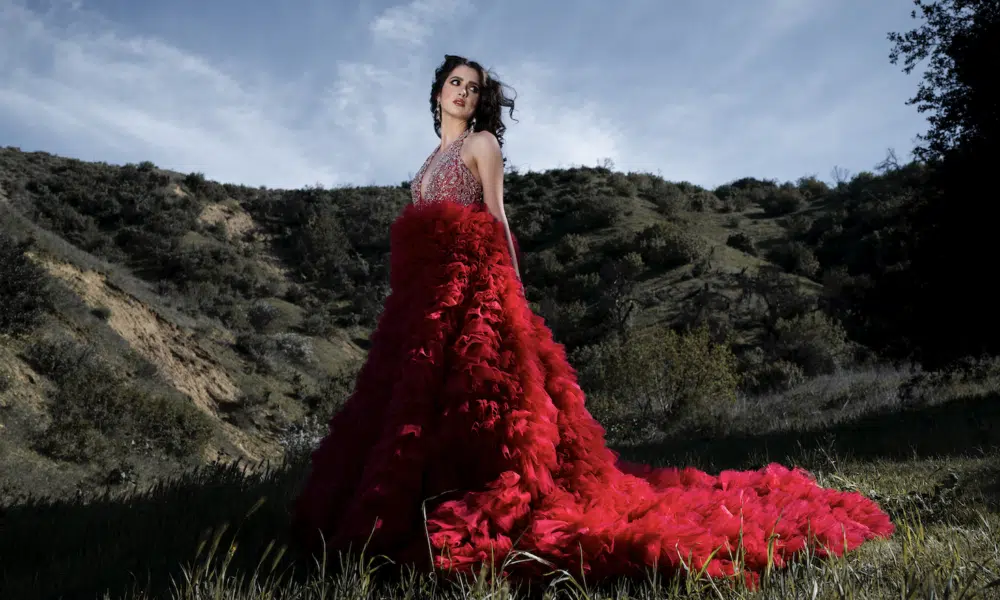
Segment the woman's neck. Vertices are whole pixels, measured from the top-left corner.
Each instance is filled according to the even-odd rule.
[[[441,123],[441,147],[443,148],[449,145],[463,135],[468,128],[467,124],[463,121],[449,120]]]

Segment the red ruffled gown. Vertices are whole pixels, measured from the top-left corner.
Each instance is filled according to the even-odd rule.
[[[605,445],[603,429],[585,409],[585,398],[564,353],[540,318],[531,312],[513,269],[502,228],[484,208],[481,187],[459,156],[466,133],[440,154],[432,152],[412,182],[413,202],[404,209],[391,229],[391,288],[352,396],[330,423],[328,433],[313,454],[311,469],[293,508],[293,532],[308,551],[359,549],[366,545],[368,557],[383,554],[419,566],[478,571],[484,561],[501,566],[512,550],[524,550],[592,581],[612,576],[644,576],[653,564],[668,575],[684,565],[715,577],[738,574],[754,582],[770,559],[778,568],[807,546],[819,555],[840,554],[871,539],[890,536],[894,526],[874,502],[861,495],[821,488],[807,472],[772,464],[756,471],[728,471],[713,476],[692,468],[654,468],[624,463]],[[552,570],[529,559],[507,570],[510,575],[532,576]],[[426,194],[420,192],[425,171],[430,177]],[[742,571],[736,554],[742,540]]]

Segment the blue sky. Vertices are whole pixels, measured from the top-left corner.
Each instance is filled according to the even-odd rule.
[[[436,143],[427,99],[433,70],[447,52],[479,59],[517,91],[516,123],[509,121],[504,150],[509,162],[525,171],[593,164],[610,157],[620,171],[642,171],[712,187],[743,176],[792,180],[807,174],[829,179],[835,165],[854,173],[874,167],[889,147],[908,158],[916,135],[927,131],[926,118],[906,103],[918,86],[918,74],[906,75],[888,61],[887,32],[912,29],[911,0],[625,0],[540,1],[536,0],[359,0],[175,0],[168,2],[125,0],[0,0],[0,145],[118,164],[146,160],[183,172],[200,171],[213,180],[274,187],[396,184],[411,177]]]

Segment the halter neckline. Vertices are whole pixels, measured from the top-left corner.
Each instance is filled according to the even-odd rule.
[[[471,128],[467,128],[458,136],[454,140],[443,147],[439,144],[432,155],[432,159],[438,155],[439,153],[446,152],[453,146],[460,141],[467,137],[472,130]]]
[[[427,158],[411,184],[413,203],[422,203],[444,198],[448,198],[461,204],[473,204],[482,200],[482,187],[461,157],[462,142],[473,132],[471,128],[464,131],[454,140],[444,147],[436,146]],[[424,193],[425,177],[427,186]]]

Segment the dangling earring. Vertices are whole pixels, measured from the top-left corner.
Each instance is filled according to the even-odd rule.
[[[441,119],[441,105],[439,101],[436,106],[436,116],[439,122]]]
[[[470,121],[470,128],[474,130],[475,128],[476,123],[476,119],[474,116]]]

